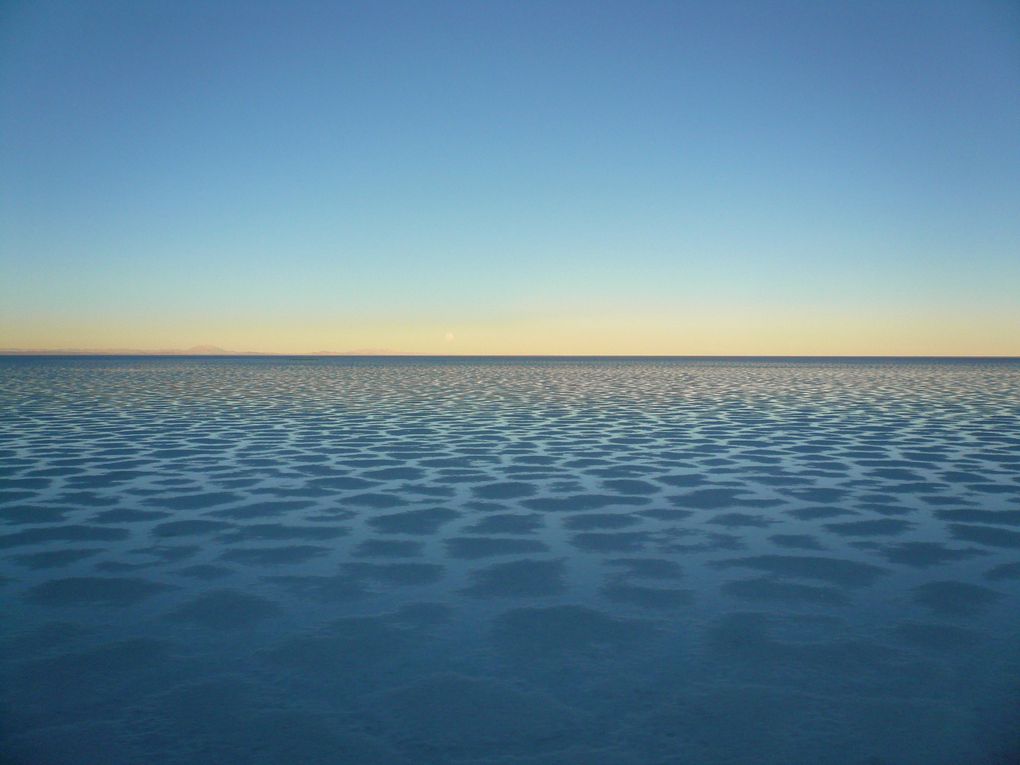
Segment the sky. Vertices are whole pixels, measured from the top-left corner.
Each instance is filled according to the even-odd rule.
[[[234,350],[294,353],[372,348],[424,354],[1020,355],[1020,5],[982,0],[955,2],[530,2],[64,2],[7,0],[0,5],[0,348],[183,348],[206,343]]]

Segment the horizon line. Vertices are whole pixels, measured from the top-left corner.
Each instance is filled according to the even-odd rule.
[[[0,349],[0,357],[14,358],[21,357],[78,358],[82,357],[155,358],[306,358],[310,359],[329,358],[392,359],[430,358],[445,359],[459,358],[466,359],[710,359],[906,359],[929,360],[1020,360],[1020,355],[876,354],[569,354],[543,354],[537,353],[509,354],[497,353],[487,354],[469,353],[465,354],[445,353],[383,352],[265,352],[225,351],[221,352],[84,350]]]

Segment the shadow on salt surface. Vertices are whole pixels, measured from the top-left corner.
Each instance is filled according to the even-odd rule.
[[[895,698],[924,697],[933,676],[937,676],[937,666],[925,658],[881,642],[853,637],[837,637],[843,620],[806,614],[759,612],[735,612],[716,618],[706,633],[707,649],[720,660],[725,660],[733,678],[752,683],[767,683],[779,687],[803,688],[807,682],[813,692],[839,698],[852,688],[859,694]]]
[[[739,489],[716,488],[698,489],[678,496],[677,500],[682,507],[705,510],[710,509],[723,509],[739,504],[737,498],[744,492]]]
[[[675,589],[659,586],[650,586],[635,584],[620,580],[606,582],[599,591],[609,601],[645,608],[658,609],[673,609],[690,605],[694,600],[694,592],[690,590]]]
[[[605,562],[608,566],[624,568],[626,577],[659,580],[671,580],[683,578],[684,574],[681,566],[677,561],[661,558],[609,558]]]
[[[472,488],[474,494],[484,499],[499,500],[517,499],[534,495],[537,490],[534,484],[517,481],[508,481],[477,485]]]
[[[391,615],[390,620],[398,626],[409,627],[420,630],[425,630],[432,627],[449,622],[453,619],[455,612],[453,608],[445,603],[425,602],[414,602],[400,607],[395,613]]]
[[[1003,509],[993,510],[968,509],[939,510],[934,513],[941,520],[994,525],[1020,526],[1020,510],[1009,510]]]
[[[440,762],[448,758],[477,757],[497,752],[508,753],[533,753],[563,747],[578,731],[578,713],[539,690],[524,690],[499,680],[450,673],[425,676],[371,698],[369,705],[373,722],[385,735],[420,761],[426,757]]]
[[[858,512],[852,509],[843,507],[821,506],[813,506],[802,508],[795,508],[784,511],[787,515],[802,521],[808,521],[846,515],[856,515]]]
[[[539,497],[523,500],[521,504],[530,509],[545,513],[567,513],[601,509],[613,506],[640,506],[648,503],[652,500],[647,497],[620,496],[601,494],[577,494],[560,497]]]
[[[267,599],[252,594],[229,589],[207,591],[172,610],[165,617],[175,622],[191,623],[205,628],[217,630],[232,630],[249,628],[262,621],[278,615],[280,611],[279,607]]]
[[[19,703],[3,710],[9,722],[19,721],[30,723],[43,719],[53,712],[59,712],[58,722],[70,722],[103,715],[118,717],[124,706],[136,703],[140,698],[176,684],[189,665],[178,657],[175,645],[167,641],[143,638],[107,642],[98,646],[25,661],[9,679],[10,690],[17,695]],[[25,729],[11,725],[13,730]]]
[[[768,537],[772,543],[779,547],[791,549],[818,550],[822,550],[826,549],[816,537],[806,534],[774,534]]]
[[[35,505],[28,505],[23,504],[13,507],[5,508],[0,516],[0,523],[7,525],[38,524],[49,524],[62,523],[72,508],[55,506]]]
[[[71,525],[24,529],[11,534],[0,535],[0,549],[19,547],[39,544],[61,542],[114,542],[126,539],[131,535],[127,529],[98,526],[91,526]]]
[[[231,544],[239,542],[254,541],[297,540],[327,541],[348,535],[350,531],[347,527],[319,525],[312,526],[298,525],[288,525],[280,523],[252,523],[233,527],[218,536],[218,540],[225,544]]]
[[[738,512],[731,512],[727,513],[720,513],[706,520],[707,523],[734,528],[746,527],[761,528],[766,528],[778,522],[776,520],[746,513]]]
[[[919,568],[923,568],[951,563],[986,554],[985,551],[975,548],[950,548],[940,543],[926,542],[906,542],[885,548],[882,552],[883,556],[891,563]]]
[[[18,565],[37,570],[55,568],[62,568],[81,560],[104,552],[101,548],[89,548],[87,549],[73,549],[46,551],[12,556],[10,560]]]
[[[843,591],[833,588],[784,581],[766,577],[728,581],[721,585],[721,592],[740,599],[765,603],[773,602],[780,603],[794,603],[833,606],[842,606],[850,604],[850,599]]]
[[[538,531],[543,527],[545,519],[540,513],[523,514],[498,513],[484,517],[472,525],[462,529],[462,533],[486,535],[485,534],[529,535]]]
[[[145,556],[163,562],[176,562],[187,559],[200,552],[202,548],[196,544],[163,544],[130,550],[127,554]]]
[[[393,540],[389,539],[368,539],[361,542],[352,552],[352,556],[356,557],[383,558],[400,558],[417,557],[421,555],[423,543],[418,541]]]
[[[382,740],[342,725],[334,714],[312,707],[299,705],[278,690],[250,682],[239,676],[226,676],[180,687],[159,699],[157,710],[162,718],[173,722],[172,732],[182,762],[227,763],[262,763],[269,765],[284,763],[362,763],[366,765],[411,764]]]
[[[255,657],[262,674],[268,673],[276,682],[299,698],[348,716],[361,710],[368,696],[407,682],[407,678],[417,677],[435,671],[436,661],[431,630],[446,621],[447,614],[440,608],[425,606],[418,610],[403,611],[389,617],[344,617],[307,632],[290,635],[257,652]]]
[[[914,524],[898,519],[885,518],[872,520],[853,521],[825,524],[824,528],[831,533],[845,537],[865,537],[890,536],[902,534],[914,527]]]
[[[987,580],[994,581],[1020,579],[1020,562],[1015,562],[997,565],[993,567],[986,572],[985,577]]]
[[[1003,597],[1001,594],[984,586],[955,581],[933,581],[919,585],[913,589],[913,598],[916,603],[928,609],[935,614],[948,617],[965,617],[977,615]]]
[[[197,564],[170,572],[176,575],[186,577],[191,579],[207,581],[220,578],[231,575],[233,572],[228,568],[211,564]]]
[[[406,562],[392,563],[378,563],[358,562],[344,564],[342,568],[347,575],[357,580],[366,580],[382,584],[401,586],[412,586],[430,584],[438,581],[443,577],[445,570],[443,565],[431,563]]]
[[[391,534],[432,535],[438,532],[442,526],[459,517],[459,512],[446,508],[428,508],[388,514],[371,516],[366,522],[379,533]]]
[[[708,553],[728,551],[730,552],[743,550],[746,546],[742,538],[735,534],[729,533],[682,529],[677,534],[677,538],[694,538],[702,541],[686,542],[673,541],[660,545],[661,549],[666,552],[683,553]]]
[[[975,543],[994,548],[1020,549],[1020,531],[1009,530],[992,526],[985,526],[956,523],[952,523],[947,525],[950,533],[956,540]]]
[[[683,761],[695,763],[733,763],[738,765],[821,763],[828,765],[929,765],[940,762],[970,763],[973,752],[960,746],[949,733],[960,726],[962,714],[948,705],[921,701],[899,701],[863,696],[848,703],[818,694],[757,684],[732,683],[699,687],[685,697],[664,701],[640,721],[644,761],[664,765],[677,761],[676,752],[682,752]]]
[[[160,520],[171,517],[171,513],[167,511],[145,510],[134,508],[125,508],[121,507],[99,512],[90,519],[91,523],[110,524],[129,524]]]
[[[406,501],[401,497],[393,493],[375,492],[364,492],[359,494],[349,495],[343,499],[346,505],[376,509],[390,509],[404,505]]]
[[[286,592],[290,601],[323,604],[343,603],[360,599],[369,595],[369,591],[366,587],[364,581],[345,574],[335,575],[300,575],[266,576],[262,579],[269,584],[280,588]]]
[[[313,506],[313,503],[306,501],[278,500],[274,501],[249,503],[232,507],[207,511],[204,515],[240,520],[273,517],[299,512]]]
[[[563,523],[564,527],[571,530],[582,531],[601,529],[618,529],[639,524],[642,519],[633,515],[610,513],[584,513],[565,517]]]
[[[168,538],[210,535],[214,533],[234,528],[233,524],[227,522],[204,519],[189,519],[187,520],[171,521],[159,524],[153,528],[151,533],[158,538]]]
[[[196,494],[181,494],[168,497],[153,498],[149,504],[159,509],[167,509],[175,511],[192,510],[202,510],[224,504],[242,501],[245,497],[243,495],[232,492],[207,492]]]
[[[73,606],[127,606],[174,588],[170,585],[139,578],[82,576],[53,579],[31,587],[26,593],[25,599],[31,603],[40,605],[66,607]]]
[[[905,622],[895,626],[895,633],[898,638],[911,645],[921,648],[939,651],[959,651],[968,650],[981,641],[982,637],[979,633],[973,630],[951,625],[932,623]]]
[[[656,629],[652,623],[633,619],[613,617],[601,612],[580,606],[564,605],[560,606],[518,608],[505,612],[494,620],[491,630],[491,641],[504,657],[523,662],[533,667],[550,663],[563,667],[575,664],[585,667],[597,667],[598,663],[609,658],[626,659],[635,647],[654,635]]]
[[[287,762],[323,765],[348,762],[369,765],[411,765],[412,761],[397,753],[387,743],[341,723],[334,713],[297,703],[279,690],[232,674],[208,675],[153,694],[132,720],[115,718],[111,724],[86,723],[48,728],[44,735],[16,737],[11,751],[17,764],[79,765],[83,762],[100,762],[115,765],[152,761],[152,751],[158,751],[160,763],[212,765],[251,763],[274,765]]]
[[[219,555],[220,560],[248,565],[254,567],[268,565],[291,565],[303,563],[311,559],[329,554],[332,549],[325,547],[310,545],[290,545],[286,546],[254,547],[227,549]]]
[[[621,553],[639,551],[645,547],[652,539],[647,532],[583,532],[574,535],[570,540],[572,545],[584,552],[607,553]]]
[[[871,584],[879,577],[889,573],[886,569],[870,564],[845,559],[813,556],[775,555],[759,555],[718,561],[714,565],[721,568],[737,567],[754,569],[773,574],[801,578],[819,580],[835,585],[848,588],[865,587]]]
[[[471,584],[461,592],[476,598],[508,597],[525,598],[537,598],[558,595],[566,590],[564,578],[566,569],[564,560],[532,560],[527,559],[491,565],[471,571]]]
[[[649,482],[637,479],[611,479],[602,482],[603,487],[615,493],[625,496],[640,496],[658,494],[661,488]]]
[[[538,540],[509,537],[505,538],[482,536],[475,537],[455,537],[446,539],[445,544],[448,556],[454,559],[472,560],[493,557],[526,554],[544,552],[548,550],[547,546]]]

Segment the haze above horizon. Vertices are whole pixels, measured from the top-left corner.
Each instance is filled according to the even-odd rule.
[[[12,2],[0,15],[0,348],[187,349],[201,342],[242,352],[306,353],[315,348],[392,349],[422,355],[1020,356],[1020,8],[991,0],[977,2],[833,3],[549,3],[545,4]]]
[[[43,349],[0,348],[0,358],[33,357],[67,358],[76,357],[158,358],[163,357],[192,359],[206,357],[217,359],[228,358],[349,358],[474,359],[569,359],[588,360],[641,359],[684,360],[803,360],[832,361],[869,359],[895,361],[1020,361],[1020,356],[996,355],[852,355],[736,354],[732,355],[716,354],[492,354],[414,353],[388,349],[357,349],[342,351],[304,351],[282,352],[238,351],[211,346],[199,346],[185,349],[71,348]]]

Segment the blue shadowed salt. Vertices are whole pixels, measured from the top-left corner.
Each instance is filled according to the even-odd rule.
[[[1020,367],[1015,361],[416,359],[24,359],[0,359],[0,759],[16,763],[299,763],[509,765],[569,764],[940,765],[1012,762],[1020,751]]]

